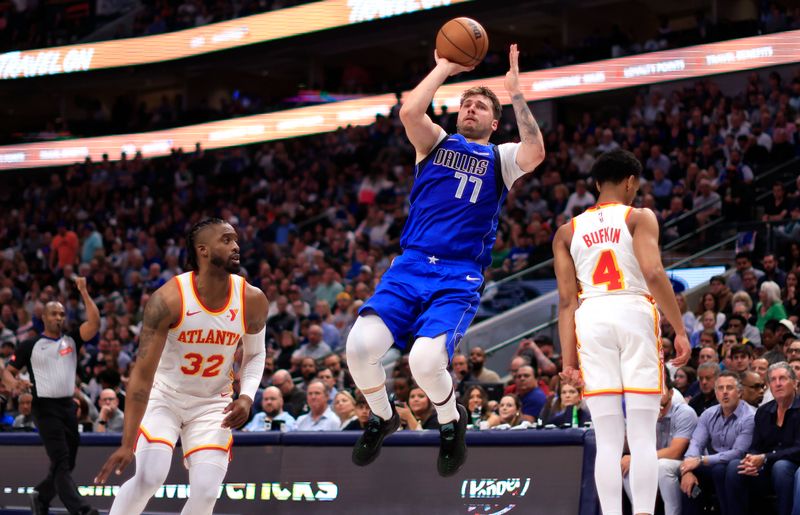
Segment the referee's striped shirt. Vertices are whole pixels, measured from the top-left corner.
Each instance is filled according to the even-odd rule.
[[[41,398],[59,398],[72,397],[74,392],[78,357],[78,351],[83,343],[78,329],[72,333],[62,335],[59,339],[54,339],[42,334],[19,344],[8,364],[19,370],[28,367],[33,389],[34,399]]]

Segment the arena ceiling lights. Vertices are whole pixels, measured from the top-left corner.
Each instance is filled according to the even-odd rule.
[[[86,44],[73,45],[26,51],[14,51],[0,54],[0,81],[90,71],[115,67],[139,65],[179,59],[334,28],[472,1],[468,0],[384,0],[377,2],[373,0],[323,0],[317,2],[170,33]]]
[[[168,155],[173,147],[192,152],[198,142],[205,150],[243,145],[332,131],[347,125],[365,125],[373,122],[376,115],[387,115],[395,101],[394,95],[387,94],[328,104],[301,108],[145,133],[24,144],[0,147],[0,170],[66,165],[89,158],[98,162],[105,153],[113,160],[120,159],[122,153],[132,157],[137,151],[147,158]],[[798,62],[800,54],[800,30],[799,30],[582,64],[524,73],[520,77],[520,84],[528,100],[532,101],[684,79]],[[439,89],[434,100],[435,105],[458,106],[461,91],[474,85],[487,85],[499,94],[501,102],[508,104],[510,100],[503,86],[503,75],[482,80],[448,84]]]

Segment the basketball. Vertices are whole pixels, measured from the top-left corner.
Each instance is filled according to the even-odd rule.
[[[439,31],[436,38],[436,49],[439,56],[458,64],[469,67],[475,66],[483,60],[488,50],[488,37],[486,31],[479,23],[472,19],[464,17],[460,17],[451,20],[444,24]]]

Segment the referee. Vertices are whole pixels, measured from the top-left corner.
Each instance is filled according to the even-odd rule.
[[[33,515],[47,514],[51,500],[57,495],[70,514],[99,514],[83,501],[70,474],[75,465],[79,440],[75,403],[73,397],[76,381],[77,357],[81,345],[95,336],[100,326],[99,310],[88,293],[85,278],[79,277],[74,281],[86,308],[87,320],[72,334],[62,334],[66,311],[60,302],[52,301],[46,304],[43,314],[44,331],[32,339],[20,343],[3,373],[3,379],[7,387],[16,395],[31,385],[33,397],[33,415],[50,462],[50,468],[47,476],[36,488],[31,497]],[[27,366],[29,371],[31,383],[17,379],[18,372]]]

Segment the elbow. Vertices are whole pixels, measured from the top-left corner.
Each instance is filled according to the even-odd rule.
[[[404,122],[410,119],[416,118],[424,114],[424,112],[411,106],[407,103],[406,103],[401,106],[399,113],[400,120]]]
[[[642,267],[642,271],[643,277],[648,285],[653,284],[665,275],[665,271],[662,265],[654,265],[652,266]]]

